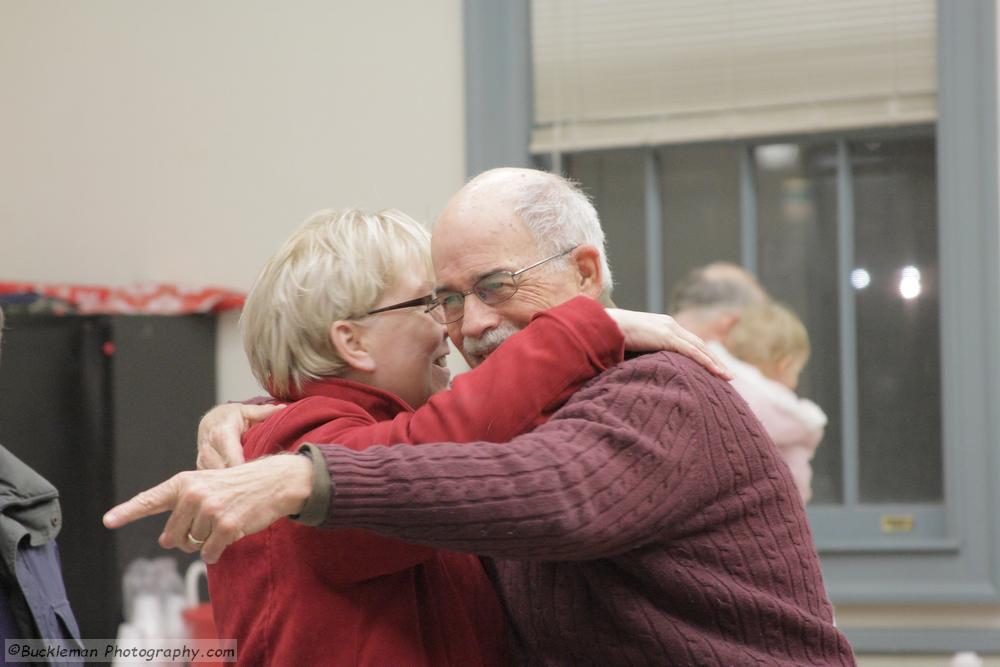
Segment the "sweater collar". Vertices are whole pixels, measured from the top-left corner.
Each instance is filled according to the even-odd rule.
[[[340,378],[326,378],[308,383],[302,390],[300,399],[316,396],[350,401],[356,404],[370,414],[377,420],[390,419],[401,412],[412,412],[413,408],[395,394],[370,385]]]

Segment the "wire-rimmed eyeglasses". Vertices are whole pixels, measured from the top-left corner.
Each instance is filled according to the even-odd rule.
[[[498,271],[482,277],[467,291],[441,291],[418,298],[368,311],[369,315],[397,309],[422,306],[438,323],[449,324],[463,319],[465,297],[473,294],[486,305],[497,305],[510,299],[517,291],[520,284],[518,278],[526,272],[570,253],[579,246],[575,246],[545,258],[531,265],[514,272],[506,271]]]

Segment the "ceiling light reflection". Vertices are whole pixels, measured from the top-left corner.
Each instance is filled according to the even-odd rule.
[[[916,267],[911,265],[903,268],[901,272],[901,277],[899,285],[899,292],[903,299],[910,300],[919,296],[922,291],[920,270]]]

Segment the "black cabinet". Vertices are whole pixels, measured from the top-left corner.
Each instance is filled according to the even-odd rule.
[[[215,403],[215,318],[211,316],[8,316],[0,350],[0,442],[50,481],[60,492],[64,523],[58,540],[67,592],[85,638],[110,638],[116,635],[122,607],[121,574],[133,558],[167,555],[156,542],[167,515],[147,519],[118,531],[107,531],[100,522],[104,512],[115,504],[195,464],[197,423],[201,415]],[[173,551],[183,569],[194,557]]]

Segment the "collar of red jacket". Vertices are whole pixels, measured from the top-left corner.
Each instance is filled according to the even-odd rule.
[[[305,385],[300,395],[299,400],[315,396],[351,401],[373,416],[377,420],[390,419],[400,412],[412,412],[413,408],[404,401],[392,393],[359,382],[338,378],[327,378],[320,380],[313,381]]]

